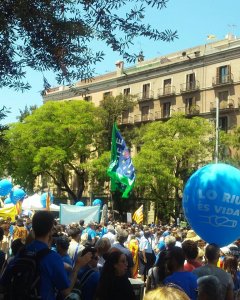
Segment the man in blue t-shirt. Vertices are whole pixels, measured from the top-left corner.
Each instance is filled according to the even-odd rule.
[[[54,251],[51,251],[43,257],[40,262],[40,294],[42,299],[55,300],[56,298],[56,291],[61,294],[64,298],[70,295],[77,278],[77,275],[81,267],[85,266],[89,261],[91,257],[91,253],[87,253],[84,257],[78,258],[72,271],[70,279],[69,279],[65,270],[63,262],[60,255]],[[52,231],[54,223],[54,219],[52,214],[47,211],[37,211],[33,217],[32,222],[32,226],[35,237],[35,239],[32,243],[27,246],[27,250],[37,252],[45,248],[47,248],[51,245],[52,235]],[[14,263],[14,258],[9,264],[6,270],[1,279],[0,283],[3,288],[8,286],[10,282],[11,278],[11,267]]]
[[[88,238],[87,243],[90,245],[95,245],[96,241],[96,236],[97,236],[95,223],[94,222],[90,222],[87,227],[84,231],[84,233],[87,233],[88,234]]]

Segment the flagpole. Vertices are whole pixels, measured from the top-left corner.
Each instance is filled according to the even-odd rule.
[[[216,134],[215,141],[215,161],[216,165],[218,163],[219,149],[219,99],[220,98],[216,97],[216,129],[215,136]]]

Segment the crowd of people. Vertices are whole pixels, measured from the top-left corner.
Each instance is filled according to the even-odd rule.
[[[207,244],[189,228],[182,228],[175,226],[127,224],[113,221],[103,224],[98,224],[91,222],[85,225],[84,220],[66,226],[59,223],[49,211],[39,211],[34,214],[32,218],[19,218],[13,223],[10,219],[0,220],[0,239],[1,243],[0,258],[1,277],[0,282],[0,292],[2,299],[25,299],[15,295],[17,288],[12,288],[13,280],[11,279],[16,268],[16,262],[24,251],[29,251],[33,253],[42,253],[38,257],[40,277],[38,289],[41,299],[52,300],[71,299],[94,300],[108,300],[113,299],[138,300],[132,279],[141,279],[144,286],[144,300],[171,299],[214,300],[233,300],[240,299],[240,274],[238,267],[240,248],[239,240],[229,246],[220,248],[215,244]]]

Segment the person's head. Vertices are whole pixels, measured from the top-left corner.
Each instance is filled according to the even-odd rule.
[[[114,276],[123,276],[126,274],[128,265],[126,255],[121,252],[117,250],[108,254],[108,255],[104,264],[102,272],[108,275],[108,277],[112,278]]]
[[[165,237],[164,241],[166,249],[170,249],[174,247],[176,243],[176,239],[173,235],[169,235]]]
[[[91,268],[96,268],[97,266],[98,260],[99,258],[98,253],[96,248],[91,246],[88,246],[84,248],[81,254],[81,256],[83,256],[89,252],[92,254],[91,259],[88,264]]]
[[[182,268],[183,268],[185,259],[184,253],[182,248],[175,246],[168,250],[165,258],[166,260],[166,266],[170,273],[172,273]]]
[[[108,238],[102,238],[97,241],[95,246],[97,250],[99,255],[102,256],[107,253],[108,253],[109,249],[111,248],[111,244]]]
[[[144,236],[147,240],[151,235],[151,231],[149,230],[145,230],[144,232]]]
[[[11,247],[13,257],[14,256],[24,247],[24,245],[21,238],[17,238],[19,239],[14,239],[16,240],[12,241]]]
[[[182,244],[182,248],[184,252],[185,256],[187,260],[193,260],[197,258],[198,256],[198,247],[197,242],[190,240],[185,240]]]
[[[41,238],[49,236],[49,238],[51,238],[53,226],[54,224],[54,218],[52,214],[48,211],[39,211],[35,213],[32,220],[32,226],[36,240],[37,238]]]
[[[220,250],[219,246],[213,243],[210,244],[209,243],[205,249],[205,256],[207,260],[209,263],[213,263],[216,264],[219,258],[220,254]]]
[[[80,236],[81,232],[79,228],[72,228],[68,231],[68,235],[73,239],[78,242],[79,242],[80,238]]]
[[[128,232],[126,230],[122,229],[118,229],[116,238],[119,243],[122,244],[127,240],[128,236]]]
[[[190,300],[190,299],[185,292],[178,288],[173,286],[164,286],[153,290],[146,293],[143,300],[185,300]]]
[[[82,219],[79,221],[79,224],[82,228],[84,225],[84,220]]]
[[[232,255],[227,255],[226,257],[225,255],[224,262],[224,270],[225,270],[229,273],[233,275],[236,274],[238,267],[238,261],[237,257],[236,257]]]
[[[207,275],[199,278],[198,279],[198,300],[206,300],[221,299],[221,284],[219,280],[216,276],[211,275]]]
[[[107,231],[113,233],[111,234],[115,234],[115,230],[113,224],[112,226],[111,224],[107,226]]]
[[[61,255],[66,254],[68,250],[69,246],[69,241],[68,237],[63,235],[64,236],[59,236],[56,240],[56,244],[57,252]]]

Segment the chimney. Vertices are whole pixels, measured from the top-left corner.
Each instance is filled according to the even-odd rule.
[[[114,64],[116,65],[117,76],[119,76],[123,74],[124,62],[122,61],[118,61]]]

